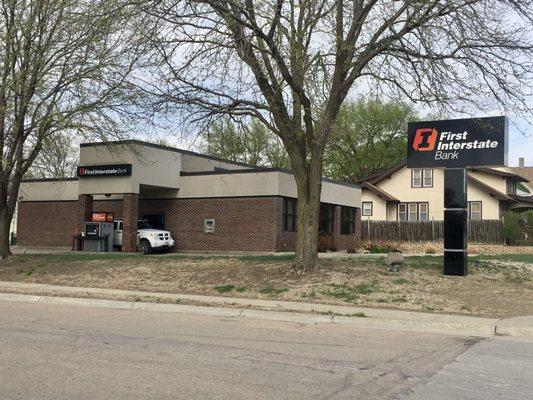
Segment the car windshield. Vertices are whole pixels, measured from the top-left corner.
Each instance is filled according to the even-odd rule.
[[[148,222],[144,221],[139,221],[138,224],[138,229],[152,229],[152,228]]]

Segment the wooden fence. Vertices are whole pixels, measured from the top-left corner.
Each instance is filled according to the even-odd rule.
[[[443,221],[413,221],[409,222],[405,221],[378,221],[362,220],[362,240],[386,242],[412,242],[443,241]],[[468,241],[474,243],[500,244],[504,243],[501,233],[502,220],[470,220],[468,226]]]

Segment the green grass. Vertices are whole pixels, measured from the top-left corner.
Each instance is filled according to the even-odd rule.
[[[321,292],[324,295],[339,299],[348,302],[354,303],[358,299],[361,294],[369,294],[375,292],[378,288],[377,283],[374,282],[370,283],[364,283],[358,284],[354,286],[350,286],[346,283],[341,284],[331,283],[327,285],[330,288]]]
[[[351,315],[354,317],[364,318],[368,316],[363,312],[357,312]]]
[[[225,284],[227,285],[223,285],[215,286],[212,288],[220,293],[225,293],[230,292],[235,289],[235,285],[231,284]]]
[[[403,285],[404,284],[409,284],[410,282],[410,281],[404,278],[400,278],[393,280],[392,283],[395,284]]]
[[[494,260],[502,261],[521,262],[531,264],[533,264],[533,253],[529,254],[510,254],[488,255],[483,255],[485,254],[475,256],[470,259],[481,260],[489,260],[487,261]]]
[[[272,296],[276,296],[280,294],[288,291],[288,289],[286,288],[276,288],[271,286],[267,286],[262,288],[258,291],[262,294],[264,294]]]
[[[247,291],[248,289],[248,287],[246,286],[240,286],[235,288],[236,291],[241,293]]]

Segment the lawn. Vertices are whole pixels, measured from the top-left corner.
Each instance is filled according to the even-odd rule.
[[[499,317],[533,314],[533,254],[486,256],[474,256],[469,259],[470,274],[466,277],[442,276],[442,256],[408,256],[399,273],[388,272],[383,259],[363,256],[321,260],[321,268],[318,272],[298,274],[291,271],[292,256],[214,256],[183,254],[170,255],[110,254],[65,253],[67,254],[19,255],[0,261],[0,280],[74,286],[142,290],[146,291],[273,299],[331,304],[351,305]]]

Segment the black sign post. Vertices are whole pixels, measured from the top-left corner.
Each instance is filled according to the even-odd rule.
[[[445,168],[444,173],[444,275],[467,276],[467,229],[468,221],[467,202],[466,167],[477,166],[506,166],[508,139],[507,121],[505,117],[482,118],[413,122],[408,124],[408,149],[407,168]]]

